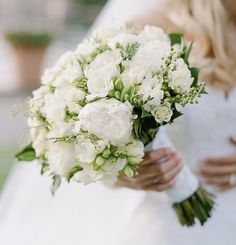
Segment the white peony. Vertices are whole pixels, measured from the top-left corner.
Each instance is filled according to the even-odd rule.
[[[70,143],[60,142],[58,142],[54,143],[52,142],[49,144],[47,156],[50,169],[53,173],[55,173],[59,175],[66,176],[71,168],[75,166],[76,164],[75,152],[74,145]]]
[[[86,139],[79,139],[77,143],[76,144],[76,156],[80,163],[90,163],[94,161],[96,157],[96,150],[95,145],[90,141],[92,140]]]
[[[102,139],[108,140],[111,144],[116,145],[121,145],[126,144],[129,140],[131,136],[132,130],[132,108],[127,104],[121,102],[115,99],[102,99],[91,103],[82,108],[79,115],[80,120],[81,128],[89,132],[94,134],[98,137]]]
[[[155,120],[159,123],[161,123],[166,122],[166,123],[170,121],[173,114],[173,112],[171,108],[171,105],[168,103],[166,103],[162,105],[155,109],[152,113],[155,118]]]
[[[158,27],[154,26],[145,26],[143,30],[141,32],[139,36],[140,39],[144,42],[155,40],[158,40],[164,42],[170,43],[170,41],[169,37],[164,31],[164,30]]]
[[[174,90],[182,92],[186,92],[191,86],[193,82],[193,78],[191,77],[191,73],[188,67],[182,58],[178,58],[176,62],[176,70],[169,73],[169,77],[170,81],[169,86]]]

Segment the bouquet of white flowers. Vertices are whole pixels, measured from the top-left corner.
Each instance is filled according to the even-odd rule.
[[[31,143],[15,156],[20,160],[27,161],[38,159],[41,164],[41,174],[48,172],[53,180],[52,191],[54,192],[60,184],[62,177],[86,184],[100,180],[115,181],[119,174],[123,173],[130,177],[138,174],[138,168],[144,154],[144,146],[152,142],[159,128],[163,125],[172,123],[174,119],[182,115],[178,110],[178,107],[197,102],[197,98],[205,91],[205,85],[198,82],[198,69],[189,67],[188,60],[191,48],[184,45],[182,35],[177,33],[167,34],[159,27],[147,26],[142,30],[138,30],[132,27],[114,28],[106,28],[98,31],[89,39],[84,40],[74,52],[69,51],[61,57],[54,67],[46,70],[42,78],[42,86],[37,90],[33,92],[33,98],[29,100],[28,123],[30,129]],[[171,190],[175,209],[182,224],[190,226],[195,223],[195,218],[199,219],[202,224],[210,217],[214,202],[211,194],[207,193],[198,183],[195,176],[185,167],[180,176],[175,187]]]

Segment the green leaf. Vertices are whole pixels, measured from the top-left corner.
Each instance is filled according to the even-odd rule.
[[[183,34],[181,33],[170,33],[169,36],[171,43],[171,45],[177,44],[181,44],[183,39]]]
[[[32,143],[27,146],[21,151],[14,156],[18,159],[16,160],[23,161],[31,161],[35,159],[36,159],[36,154],[34,148],[32,147]]]
[[[51,191],[52,195],[55,195],[55,193],[61,184],[61,177],[58,175],[54,175],[52,178],[52,182]]]
[[[42,175],[47,171],[49,170],[49,164],[45,162],[43,162],[41,168],[41,175]]]
[[[196,87],[198,82],[199,69],[195,67],[191,67],[193,68],[190,68],[191,75],[194,79],[192,84],[191,87]]]
[[[142,111],[141,118],[143,118],[151,116],[151,114],[142,108]]]
[[[70,173],[68,173],[66,178],[69,183],[71,179],[77,172],[84,170],[83,169],[83,168],[78,165],[74,167],[68,172]]]
[[[188,64],[188,60],[192,49],[193,43],[192,41],[191,43],[186,49],[184,55],[184,61],[187,65]]]

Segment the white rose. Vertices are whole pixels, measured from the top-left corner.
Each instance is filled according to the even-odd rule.
[[[174,90],[182,92],[186,92],[191,86],[191,85],[193,82],[193,78],[191,77],[191,73],[188,67],[182,58],[178,58],[176,62],[176,70],[169,73],[169,77],[170,81],[169,86]]]
[[[56,64],[58,66],[64,69],[67,69],[65,68],[69,65],[78,64],[78,62],[77,57],[75,53],[71,51],[67,51],[69,52],[64,53],[59,59]]]
[[[164,104],[155,109],[152,113],[155,118],[155,119],[158,123],[169,122],[173,114],[173,111],[171,109],[171,105],[169,103],[165,103],[167,104]]]
[[[158,27],[154,26],[145,26],[143,30],[142,32],[141,30],[140,36],[139,34],[140,39],[144,42],[148,41],[157,40],[164,42],[170,43],[170,41],[169,37],[164,31],[164,30]]]
[[[39,127],[37,128],[32,128],[30,129],[30,133],[33,144],[33,148],[35,149],[36,155],[38,157],[45,153],[47,149],[48,145],[47,136],[47,130],[45,128]]]
[[[33,91],[33,98],[35,99],[39,99],[44,98],[45,95],[50,94],[50,92],[48,86],[41,86],[41,87]]]
[[[87,85],[89,93],[92,93],[86,96],[87,100],[90,101],[98,97],[101,98],[105,97],[108,95],[109,91],[113,89],[114,87],[113,83],[110,77],[105,78],[107,77],[98,76],[100,77],[95,77],[92,79],[88,80]]]
[[[169,54],[170,50],[170,44],[168,43],[156,40],[154,41],[150,41],[142,44],[138,50],[137,51],[133,58],[133,65],[140,68],[145,70],[147,72],[159,71],[163,62],[162,58],[167,56]]]
[[[62,142],[58,142],[54,143],[50,142],[48,149],[48,153],[47,156],[50,168],[51,171],[59,175],[66,176],[70,169],[76,165],[76,161],[75,154],[74,145],[69,143]]]
[[[117,48],[116,47],[117,42],[118,43],[122,45],[124,47],[125,47],[129,44],[136,43],[139,41],[138,36],[132,34],[126,33],[120,33],[113,38],[108,41],[108,46],[112,48],[113,49]]]
[[[126,144],[129,140],[131,136],[132,130],[132,108],[128,104],[122,103],[120,101],[113,99],[102,99],[89,104],[88,104],[82,108],[79,115],[81,126],[84,130],[94,134],[98,137],[102,139],[108,140],[111,144],[116,145],[121,145]]]
[[[47,119],[47,120],[55,122],[59,121],[63,121],[65,117],[65,111],[66,105],[64,101],[60,97],[55,94],[50,94],[45,96],[45,103],[43,109],[42,107],[42,111],[45,115]]]
[[[95,145],[88,139],[79,139],[77,143],[76,144],[76,156],[80,163],[91,163],[95,160],[96,156],[96,152]]]
[[[164,91],[161,89],[162,85],[162,81],[160,80],[156,77],[152,77],[151,73],[150,75],[146,76],[146,77],[142,82],[142,83],[140,87],[139,94],[141,94],[143,96],[143,100],[149,100],[144,106],[144,109],[149,112],[150,111],[155,107],[159,106],[161,102],[161,101],[164,97]],[[149,98],[151,97],[152,98],[151,101]]]
[[[113,178],[116,178],[119,174],[119,173],[125,166],[127,162],[127,160],[125,159],[117,159],[117,161],[115,162],[110,161],[112,160],[107,160],[104,166],[103,167],[103,171],[105,171],[106,175],[111,176],[109,177],[113,176]]]
[[[74,112],[78,114],[79,114],[80,110],[81,112],[82,106],[81,105],[75,102],[71,102],[69,101],[67,102],[66,103],[66,104],[70,112]]]
[[[107,26],[100,28],[95,31],[92,36],[99,40],[103,43],[107,43],[109,39],[113,38],[114,37],[119,33],[121,32],[121,31],[120,27],[119,29],[114,26]]]

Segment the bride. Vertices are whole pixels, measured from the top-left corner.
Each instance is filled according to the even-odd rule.
[[[126,245],[130,244],[141,245],[179,245],[196,244],[207,245],[211,244],[218,245],[224,244],[235,245],[236,239],[234,232],[236,225],[236,190],[235,186],[236,160],[236,148],[229,140],[230,136],[236,132],[236,119],[235,60],[231,57],[234,53],[234,40],[230,35],[229,25],[227,18],[232,16],[232,24],[236,13],[229,1],[211,0],[176,0],[169,6],[169,0],[110,0],[95,23],[94,28],[112,22],[119,24],[133,20],[139,24],[151,23],[166,26],[171,29],[184,31],[188,39],[195,41],[195,54],[192,58],[195,63],[203,67],[203,77],[208,83],[208,94],[201,99],[198,106],[188,107],[183,118],[176,121],[173,127],[167,129],[168,133],[177,149],[181,152],[186,163],[195,168],[206,182],[222,190],[231,189],[218,194],[218,204],[212,218],[203,228],[199,225],[189,229],[181,227],[178,223],[174,213],[170,207],[169,201],[164,193],[146,192],[147,186],[143,180],[147,172],[132,180],[123,177],[119,178],[119,185],[130,187],[112,189],[99,184],[82,187],[77,184],[64,185],[53,199],[48,192],[48,184],[46,177],[39,176],[39,169],[33,165],[17,165],[11,174],[2,195],[0,205],[0,237],[2,244],[11,245],[55,245],[73,244],[90,245]],[[168,154],[172,156],[172,160],[168,162],[172,170],[172,177],[167,186],[156,185],[156,191],[161,191],[173,184],[173,178],[179,170],[181,164],[177,155],[166,150]],[[162,150],[154,153],[157,160],[163,154]],[[155,160],[147,153],[146,162]],[[131,189],[141,189],[136,191]]]

